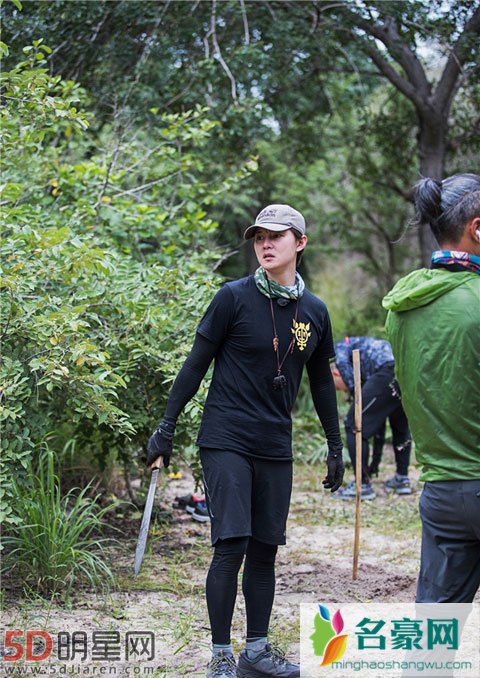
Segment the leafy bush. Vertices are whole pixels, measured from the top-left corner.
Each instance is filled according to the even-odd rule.
[[[24,583],[25,588],[32,587],[43,596],[54,596],[61,593],[63,599],[68,596],[73,586],[84,580],[95,589],[107,589],[114,581],[105,550],[105,541],[96,535],[105,525],[103,517],[110,507],[101,508],[98,503],[99,495],[91,500],[87,495],[91,488],[89,484],[80,491],[72,489],[63,497],[58,477],[55,473],[54,456],[51,450],[46,449],[39,458],[37,467],[30,463],[27,478],[20,481],[13,479],[11,486],[15,509],[14,514],[18,525],[8,530],[2,541],[6,552],[3,561],[4,569],[16,574]]]
[[[197,324],[218,283],[215,265],[223,253],[212,242],[218,224],[209,219],[206,209],[254,168],[250,161],[226,177],[207,178],[202,148],[218,126],[200,108],[177,115],[156,116],[157,125],[148,132],[132,128],[123,112],[97,133],[85,130],[92,118],[81,110],[87,103],[84,92],[73,82],[50,76],[43,57],[50,50],[39,41],[25,50],[28,58],[1,78],[5,105],[0,110],[4,150],[3,217],[4,274],[2,283],[3,337],[4,358],[0,365],[2,387],[0,417],[4,430],[0,471],[4,479],[0,518],[9,522],[18,521],[9,502],[12,475],[29,468],[29,461],[42,440],[59,450],[72,438],[83,455],[93,457],[101,468],[114,455],[126,466],[136,461],[164,408],[169,386],[189,350]],[[179,443],[188,450],[201,412],[202,389],[179,425]]]

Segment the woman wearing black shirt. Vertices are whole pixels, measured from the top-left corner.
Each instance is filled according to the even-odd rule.
[[[299,388],[303,367],[307,368],[314,405],[326,435],[328,444],[327,475],[322,484],[333,492],[341,486],[344,471],[334,384],[329,365],[334,353],[330,321],[325,304],[306,289],[295,266],[307,243],[305,220],[300,213],[287,205],[274,204],[264,208],[244,233],[245,239],[254,238],[255,253],[260,265],[255,274],[224,285],[214,297],[198,327],[193,347],[173,385],[163,420],[149,441],[147,465],[151,467],[169,464],[176,421],[183,407],[194,396],[213,359],[214,369],[198,437],[214,552],[206,583],[206,595],[212,633],[212,659],[207,668],[207,678],[228,678],[234,676],[275,676],[293,678],[300,675],[299,668],[268,644],[268,629],[275,588],[275,559],[278,545],[285,544],[285,534],[292,484],[292,438],[291,413]],[[237,589],[237,575],[244,560],[242,588],[246,604],[247,630],[246,646],[236,665],[230,642],[230,630]]]

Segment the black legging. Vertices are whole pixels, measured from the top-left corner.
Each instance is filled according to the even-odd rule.
[[[263,637],[267,636],[275,589],[275,559],[278,547],[258,541],[248,536],[217,541],[206,583],[206,594],[213,644],[230,644],[230,631],[238,584],[238,574],[245,555],[245,561],[242,584],[242,589],[246,603],[247,625],[247,638]]]

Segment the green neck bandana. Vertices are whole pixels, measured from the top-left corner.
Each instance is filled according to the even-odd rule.
[[[293,300],[299,299],[303,294],[305,287],[304,281],[297,271],[295,275],[295,286],[284,286],[268,278],[266,272],[263,267],[259,267],[255,272],[254,277],[256,285],[260,292],[269,298],[285,298]]]

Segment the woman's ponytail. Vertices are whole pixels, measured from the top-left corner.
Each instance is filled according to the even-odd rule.
[[[442,182],[429,178],[423,178],[416,184],[414,197],[417,221],[420,225],[429,224],[433,230],[435,221],[442,215]]]

